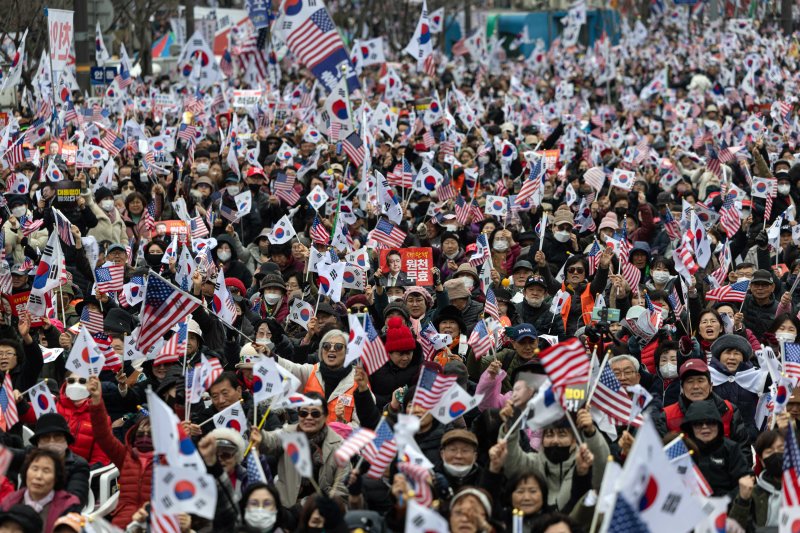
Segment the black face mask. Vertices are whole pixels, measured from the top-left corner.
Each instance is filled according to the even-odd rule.
[[[162,255],[156,254],[147,253],[145,256],[146,263],[153,268],[157,268],[160,266],[161,262]]]
[[[776,479],[781,479],[783,470],[784,454],[782,453],[775,453],[763,460],[764,465],[767,473],[771,478]]]
[[[259,184],[249,184],[248,187],[251,192],[251,193],[256,194],[260,191],[261,185]]]
[[[550,462],[558,464],[562,463],[570,457],[571,453],[571,446],[549,446],[544,448],[544,453],[546,457]]]
[[[627,207],[617,207],[613,209],[615,213],[618,217],[622,217],[627,213],[628,209]]]

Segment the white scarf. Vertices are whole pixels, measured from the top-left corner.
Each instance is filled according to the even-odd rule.
[[[767,527],[773,527],[778,526],[778,520],[780,508],[781,489],[773,487],[771,483],[763,479],[764,471],[756,479],[756,484],[769,494],[768,501],[767,517],[765,525]]]
[[[757,368],[753,368],[736,373],[732,375],[726,375],[711,366],[710,371],[712,384],[714,387],[727,382],[734,382],[739,386],[746,390],[755,394],[759,394],[763,391],[768,371]]]

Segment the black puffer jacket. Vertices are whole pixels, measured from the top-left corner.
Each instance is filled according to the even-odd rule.
[[[693,457],[695,462],[713,490],[713,495],[719,497],[730,493],[738,488],[738,481],[741,477],[752,473],[738,444],[729,439],[724,437],[722,420],[718,410],[712,401],[693,402],[689,407],[681,427],[685,434],[690,436],[699,448],[699,453]],[[718,427],[718,436],[709,442],[705,443],[694,437],[693,422],[714,421]]]
[[[390,402],[392,393],[397,389],[406,385],[411,386],[417,382],[420,367],[423,359],[421,350],[418,344],[410,363],[406,368],[401,368],[396,365],[390,360],[383,366],[370,376],[370,382],[376,405],[381,408]]]
[[[743,303],[741,311],[744,316],[744,324],[747,329],[750,329],[757,338],[761,338],[773,320],[778,306],[778,298],[774,296],[769,304],[765,305],[759,305],[751,294],[748,294]]]
[[[560,316],[556,317],[550,311],[550,307],[551,299],[546,297],[540,307],[534,307],[528,304],[525,300],[514,305],[520,323],[528,323],[534,326],[538,334],[558,335],[559,341],[566,340],[566,334],[564,328],[563,320]]]

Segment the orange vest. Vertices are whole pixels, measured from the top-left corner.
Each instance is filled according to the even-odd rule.
[[[342,394],[334,398],[329,399],[328,404],[328,415],[327,419],[328,423],[337,421],[336,411],[336,407],[340,401],[344,404],[344,419],[347,423],[351,422],[355,407],[354,400],[354,393],[357,388],[357,384],[355,382]],[[303,394],[307,394],[310,392],[314,392],[318,393],[324,397],[325,393],[324,388],[317,377],[317,373],[319,366],[317,362],[307,381],[303,390]]]
[[[595,302],[594,297],[591,293],[590,288],[590,284],[587,283],[586,289],[581,293],[580,297],[582,313],[581,317],[584,325],[592,324],[591,316]],[[569,296],[571,297],[564,302],[561,308],[561,314],[565,330],[567,329],[568,319],[571,307],[572,295]],[[563,282],[561,289],[562,291],[566,290],[565,284]]]

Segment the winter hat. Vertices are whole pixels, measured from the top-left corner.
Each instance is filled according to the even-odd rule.
[[[572,212],[566,206],[562,206],[555,212],[554,217],[553,223],[556,228],[562,224],[567,223],[574,227],[574,220]]]
[[[467,298],[470,296],[470,292],[467,290],[465,285],[463,281],[459,279],[452,279],[445,282],[444,287],[447,292],[449,297],[451,301],[455,299],[463,298]]]
[[[99,187],[95,193],[95,202],[97,203],[101,202],[104,198],[113,198],[114,194],[109,188],[105,187]]]
[[[243,368],[248,369],[252,369],[254,365],[259,357],[259,355],[251,343],[243,345],[240,351],[240,361],[234,366],[238,369]]]
[[[356,294],[347,298],[346,303],[347,308],[350,308],[356,305],[365,306],[369,306],[369,303],[365,294]]]
[[[34,433],[30,438],[30,442],[35,446],[41,436],[52,434],[63,434],[66,438],[68,444],[72,444],[75,440],[65,419],[62,415],[58,413],[49,412],[41,415],[36,422]]]
[[[723,351],[730,349],[735,349],[741,352],[744,361],[748,361],[752,356],[752,348],[748,341],[743,336],[732,334],[726,334],[721,336],[712,344],[711,348],[712,358],[719,359]]]
[[[410,314],[407,307],[403,301],[398,300],[388,303],[384,309],[383,313],[384,319],[392,312],[399,312],[406,320],[410,320]]]
[[[225,283],[226,287],[234,287],[238,289],[241,295],[245,295],[247,291],[242,281],[236,278],[232,277],[225,277]]]
[[[432,297],[428,291],[424,287],[416,286],[405,287],[405,292],[402,298],[404,302],[407,301],[408,297],[412,294],[417,294],[423,297],[425,300],[427,307],[430,308],[433,306],[433,301]]]
[[[602,219],[598,227],[598,231],[606,228],[611,229],[615,231],[619,230],[619,226],[616,214],[613,212],[608,212]]]
[[[387,326],[385,345],[387,352],[402,352],[413,351],[416,346],[416,342],[409,328],[404,323],[400,317],[394,316],[388,319]]]
[[[40,533],[43,529],[43,523],[42,519],[37,512],[27,505],[21,504],[12,505],[8,511],[0,512],[0,523],[11,521],[19,525],[25,533]]]
[[[229,449],[235,451],[237,463],[243,460],[245,448],[245,443],[239,431],[231,428],[217,428],[209,433],[217,442],[217,448]]]

